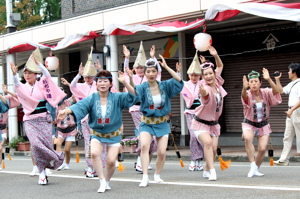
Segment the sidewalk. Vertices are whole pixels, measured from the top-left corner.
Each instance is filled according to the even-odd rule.
[[[235,146],[231,147],[229,146],[225,146],[221,148],[222,153],[222,157],[225,161],[229,159],[234,162],[248,162],[248,159],[246,154],[245,147]],[[190,151],[189,147],[179,147],[180,154],[183,161],[190,161]],[[166,156],[166,160],[178,160],[174,147],[169,146],[169,150],[167,150]],[[296,153],[296,146],[293,146],[291,153],[290,163],[291,162],[300,162],[300,158],[299,154]],[[278,160],[282,150],[283,146],[273,146],[274,154],[274,160]],[[11,151],[11,155],[20,156],[30,156],[30,151],[22,152],[24,151]],[[128,159],[135,159],[137,158],[137,154],[135,153],[124,153],[125,160]],[[84,158],[84,147],[82,146],[77,148],[79,149],[78,150],[80,158]],[[76,148],[74,145],[71,150],[71,156],[72,158],[76,158]],[[266,151],[266,155],[264,161],[269,161],[270,159],[268,156],[268,151]],[[156,158],[156,153],[154,153],[153,158]],[[256,150],[257,152],[257,148],[256,146]]]

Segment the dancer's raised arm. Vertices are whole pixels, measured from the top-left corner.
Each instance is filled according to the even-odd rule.
[[[162,63],[160,60],[159,62],[163,68],[164,68],[171,74],[173,78],[177,80],[179,82],[183,81],[182,80],[180,76],[173,70],[168,66],[163,56],[161,55],[158,56],[162,59]]]

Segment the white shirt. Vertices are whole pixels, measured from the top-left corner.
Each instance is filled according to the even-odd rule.
[[[101,105],[102,114],[102,118],[105,118],[106,112],[106,107],[107,109],[106,105]]]
[[[291,107],[293,106],[299,101],[300,97],[300,82],[297,81],[300,81],[300,78],[298,78],[298,79],[294,81],[289,83],[289,84],[284,87],[283,86],[283,91],[285,94],[289,94],[288,106]],[[297,82],[298,82],[294,87],[293,85]],[[288,93],[291,92],[290,94]]]
[[[256,103],[257,111],[257,116],[258,122],[261,122],[263,118],[263,117],[262,102],[258,102],[260,103]]]
[[[162,102],[161,97],[161,95],[157,95],[155,96],[151,96],[153,97],[154,107],[155,108],[156,108],[160,107]]]

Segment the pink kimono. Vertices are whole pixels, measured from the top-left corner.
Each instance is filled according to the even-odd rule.
[[[182,95],[186,103],[187,108],[184,112],[185,116],[186,116],[187,124],[190,134],[190,146],[191,160],[194,161],[201,159],[204,157],[203,145],[198,139],[195,135],[193,130],[191,129],[192,121],[194,117],[195,113],[195,109],[188,109],[192,106],[195,99],[198,99],[199,87],[201,83],[201,81],[199,81],[195,84],[190,81],[186,82],[184,82],[184,86],[181,92]]]
[[[32,87],[29,83],[23,84],[19,82],[17,86],[15,84],[15,89],[19,100],[22,105],[25,114],[23,118],[25,131],[28,138],[31,144],[32,152],[33,159],[37,166],[41,173],[45,168],[56,169],[63,163],[64,157],[64,153],[54,151],[52,144],[52,120],[51,115],[47,112],[45,104],[45,99],[51,106],[56,107],[57,105],[66,95],[60,88],[55,85],[51,78],[49,73],[47,77],[44,73],[40,81],[36,81]],[[39,105],[40,101],[43,101],[43,105],[37,109],[38,104]],[[33,114],[35,111],[43,109],[40,113]]]
[[[66,116],[65,120],[60,120],[56,118],[55,123],[56,121],[57,127],[58,134],[65,138],[68,136],[75,136],[77,133],[76,124],[74,120],[74,118],[71,114]],[[71,106],[72,96],[64,101],[65,107],[66,108],[70,107]],[[56,109],[56,116],[62,110],[61,106],[58,106]],[[60,129],[61,129],[65,130],[69,128],[70,130],[72,129],[73,130],[68,133],[64,133],[59,130]]]
[[[273,93],[272,89],[268,88],[263,88],[265,89],[260,89],[259,94],[262,103],[263,109],[263,118],[261,122],[265,121],[269,118],[270,110],[270,106],[274,106],[277,105],[283,101],[279,92],[275,95]],[[256,106],[256,102],[254,93],[250,90],[248,90],[247,93],[247,100],[245,101],[241,98],[244,109],[244,117],[248,120],[252,122],[258,123]],[[261,136],[272,133],[270,126],[270,124],[268,124],[260,128],[251,125],[247,123],[242,123],[242,127],[243,131],[246,129],[250,129],[254,132],[255,132],[257,128],[259,131],[259,135]]]
[[[0,128],[1,134],[6,134],[7,132],[8,113],[8,110],[7,112],[2,114],[1,112],[0,115]],[[14,97],[10,95],[6,95],[4,96],[9,102],[9,108],[11,109],[19,106],[20,104],[20,102]]]
[[[224,80],[220,75],[220,74],[216,69],[216,72],[215,85],[218,91],[218,94],[215,94],[212,87],[209,85],[204,81],[200,82],[204,85],[204,88],[208,91],[209,95],[207,99],[204,99],[204,97],[201,97],[201,105],[195,109],[195,114],[199,119],[211,122],[218,122],[219,117],[222,113],[224,98],[227,94],[227,92],[223,89],[222,85],[224,84]],[[209,125],[199,122],[194,119],[193,118],[191,129],[195,130],[194,131],[198,130],[202,131],[209,132],[211,136],[220,136],[220,126],[219,124],[213,125]],[[219,104],[217,101],[217,95],[219,95],[220,99],[220,100]]]

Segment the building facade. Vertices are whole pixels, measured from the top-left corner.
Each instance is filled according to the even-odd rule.
[[[244,145],[241,141],[233,138],[239,138],[242,132],[241,125],[243,118],[243,109],[241,101],[242,77],[253,70],[261,72],[263,67],[269,69],[270,74],[279,71],[283,73],[281,80],[283,86],[289,82],[287,74],[289,64],[293,62],[300,62],[299,53],[300,39],[299,25],[295,22],[271,19],[240,13],[239,15],[221,22],[213,21],[208,21],[206,32],[212,35],[213,40],[212,44],[217,50],[224,64],[223,77],[225,81],[224,87],[228,94],[225,98],[223,113],[220,121],[222,128],[222,133],[220,139],[220,145],[229,145]],[[108,1],[98,0],[62,0],[62,20],[12,33],[0,36],[0,50],[1,56],[0,63],[3,67],[2,75],[5,83],[8,74],[7,70],[8,66],[6,58],[8,45],[25,39],[34,42],[53,45],[67,35],[80,30],[92,30],[100,34],[110,24],[134,25],[139,24],[151,25],[169,21],[179,20],[188,22],[203,18],[206,11],[213,2],[206,0],[191,0],[187,1],[175,0],[135,0],[131,1],[127,0]],[[140,41],[144,41],[144,47],[148,58],[150,46],[155,45],[157,49],[157,58],[159,53],[166,57],[168,65],[175,69],[176,62],[182,62],[183,79],[188,80],[186,72],[195,54],[193,39],[194,35],[203,31],[202,27],[176,33],[151,32],[139,32],[133,35],[113,36],[117,46],[114,50],[115,54],[113,67],[109,63],[109,58],[104,59],[104,68],[108,69],[115,73],[123,68],[122,44],[128,46],[132,51],[130,66],[132,67]],[[60,58],[60,68],[51,74],[57,78],[57,83],[60,84],[59,78],[64,77],[70,82],[77,73],[80,62],[86,63],[87,54],[94,43],[94,40],[88,40],[54,52]],[[285,112],[287,108],[287,96],[283,96],[283,103],[271,109],[270,121],[274,136],[279,138],[277,144],[282,144],[282,139],[285,126]],[[175,119],[179,118],[181,126],[181,132],[180,145],[188,145],[188,133],[183,112],[185,107],[184,102],[179,95],[172,99],[172,114]],[[124,135],[134,135],[134,126],[128,110],[124,110],[123,114],[124,130]],[[97,50],[102,51],[102,47],[107,44],[110,36],[103,35],[95,39]],[[16,62],[18,66],[25,63],[31,52],[16,53]],[[162,80],[168,79],[172,76],[163,70]],[[207,51],[200,54],[211,59]],[[44,57],[48,56],[49,50],[43,50]],[[263,81],[262,87],[268,87],[267,81]],[[246,2],[233,0],[230,2]],[[122,92],[122,84],[118,89]],[[294,1],[283,1],[288,3]]]

